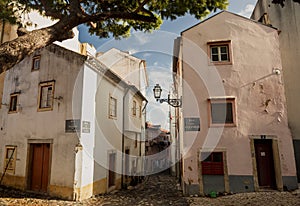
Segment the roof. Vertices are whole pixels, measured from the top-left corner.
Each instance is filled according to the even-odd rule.
[[[117,54],[130,59],[134,61],[143,62],[145,62],[145,60],[140,59],[132,55],[127,52],[122,51],[115,48],[111,48],[111,49],[105,52],[101,55],[97,55],[97,58],[109,67],[113,66],[110,64],[115,63],[116,59],[114,55]],[[107,57],[110,57],[113,62],[110,62],[109,59],[103,60]],[[112,58],[113,57],[115,58]]]
[[[140,97],[143,99],[141,100],[147,101],[147,98],[133,85],[131,85],[125,82],[121,77],[111,70],[105,65],[93,56],[88,56],[87,63],[90,66],[94,69],[110,79],[117,84],[121,85],[124,88],[128,88]]]
[[[234,13],[227,11],[223,10],[218,13],[217,13],[210,17],[205,19],[206,20],[201,21],[198,23],[188,28],[181,32],[181,35],[185,32],[201,24],[207,22],[205,21],[209,21],[209,20],[218,16],[224,13],[227,13],[235,16],[239,18],[241,18],[250,22],[262,25],[263,26],[277,30],[278,29],[269,25],[262,24],[262,23],[248,18],[235,13]]]
[[[142,64],[144,72],[145,78],[145,83],[148,87],[149,82],[147,73],[146,68],[146,61],[142,59],[140,59],[132,55],[127,52],[122,51],[115,48],[113,48],[101,54],[101,52],[98,52],[97,55],[96,54],[98,60],[100,61],[109,68],[112,68],[113,70],[113,65],[125,59],[128,59],[138,63],[140,68],[141,63]],[[118,73],[115,69],[114,71],[117,73]]]

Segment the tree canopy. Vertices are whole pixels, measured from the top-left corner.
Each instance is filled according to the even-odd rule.
[[[190,14],[199,19],[206,16],[210,12],[219,9],[226,9],[229,0],[0,0],[0,19],[15,23],[20,23],[20,15],[33,9],[38,11],[43,15],[58,20],[53,26],[24,33],[16,39],[12,41],[4,43],[0,46],[0,73],[10,68],[37,49],[48,45],[56,41],[61,41],[73,37],[72,29],[80,24],[84,24],[88,26],[90,34],[95,34],[101,38],[105,38],[112,36],[116,38],[129,36],[131,29],[143,31],[151,31],[158,28],[164,19],[169,19],[173,20],[180,16],[184,16],[186,14]]]
[[[272,3],[276,4],[280,4],[283,8],[285,4],[285,0],[272,0]],[[295,2],[300,3],[300,0],[292,0]],[[287,0],[289,1],[291,0]]]

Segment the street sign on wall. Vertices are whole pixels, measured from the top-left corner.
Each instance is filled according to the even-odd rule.
[[[200,131],[200,118],[196,118],[192,117],[194,118],[184,118],[184,131]]]
[[[80,119],[69,119],[71,120],[66,120],[65,125],[65,132],[67,133],[71,133],[80,132]]]

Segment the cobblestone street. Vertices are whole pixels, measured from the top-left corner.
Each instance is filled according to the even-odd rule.
[[[90,205],[113,206],[161,206],[161,205],[165,206],[169,205],[182,206],[188,205],[195,206],[218,206],[222,205],[235,206],[245,205],[258,206],[266,205],[283,206],[293,206],[300,205],[300,194],[299,190],[292,192],[276,192],[274,191],[270,192],[248,193],[230,195],[216,198],[200,197],[183,197],[181,191],[176,189],[176,180],[172,177],[166,174],[161,174],[159,175],[150,176],[143,184],[129,190],[116,191],[110,194],[97,196],[81,202],[76,202],[54,199],[50,197],[1,188],[0,189],[0,205],[35,205],[33,206],[42,205]]]

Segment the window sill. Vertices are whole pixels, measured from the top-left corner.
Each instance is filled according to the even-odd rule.
[[[232,62],[216,62],[218,61],[214,62],[209,61],[208,65],[211,66],[227,65],[232,65]]]
[[[236,123],[232,123],[228,124],[229,123],[225,124],[227,123],[221,124],[216,124],[210,123],[210,127],[236,127]]]
[[[118,118],[115,116],[108,116],[109,119],[116,120]]]
[[[49,108],[38,108],[38,110],[36,111],[41,112],[48,111],[52,111],[54,109],[51,107]]]
[[[8,114],[14,114],[18,113],[18,111],[8,111]]]

